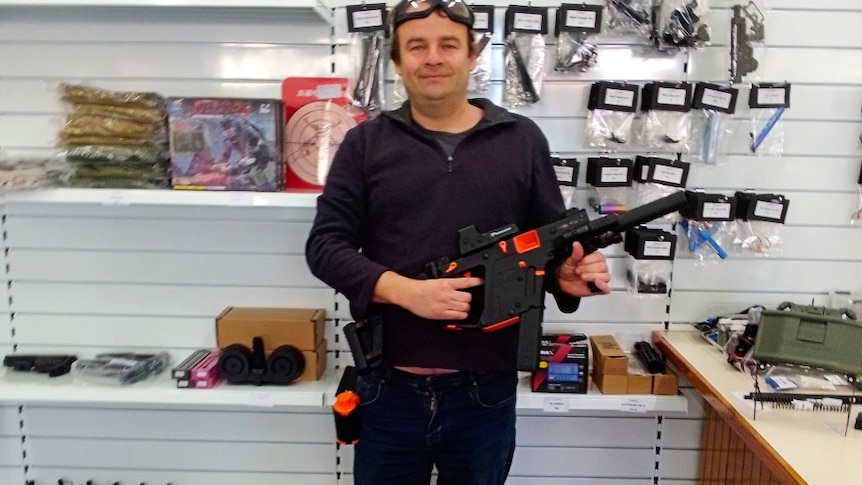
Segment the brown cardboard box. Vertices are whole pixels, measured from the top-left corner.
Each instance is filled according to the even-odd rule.
[[[590,336],[590,339],[593,356],[592,360],[595,368],[601,373],[605,375],[626,375],[628,366],[628,357],[619,346],[613,336],[608,335]]]
[[[653,381],[652,394],[661,395],[677,395],[679,390],[678,387],[678,379],[677,375],[670,372],[663,374],[657,374],[653,375]]]
[[[629,374],[627,377],[627,394],[651,394],[653,385],[653,376],[648,374]]]
[[[305,360],[305,370],[295,381],[312,381],[321,378],[326,366],[327,343],[324,337],[325,309],[277,308],[259,308],[227,307],[216,319],[217,344],[219,348],[224,348],[232,344],[242,344],[251,349],[254,337],[258,336],[263,339],[264,353],[266,357],[275,349],[283,345],[291,345],[300,350]]]
[[[305,368],[300,376],[296,380],[297,382],[304,381],[313,381],[319,379],[325,371],[327,359],[327,349],[326,340],[324,339],[320,344],[317,349],[313,351],[303,350],[302,354],[305,360]]]
[[[627,394],[627,383],[628,377],[624,375],[610,375],[602,374],[598,369],[594,369],[593,381],[602,394]]]
[[[262,308],[228,307],[216,319],[217,344],[220,349],[237,342],[251,347],[254,336],[260,336],[263,340],[265,351],[269,352],[282,345],[288,344],[296,347],[300,350],[316,351],[324,339],[325,309],[279,308]]]

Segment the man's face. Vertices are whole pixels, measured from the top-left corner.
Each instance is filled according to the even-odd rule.
[[[462,24],[452,21],[442,11],[437,10],[427,17],[408,21],[400,25],[397,30],[399,46],[400,62],[395,65],[396,72],[401,76],[410,99],[416,101],[437,101],[466,96],[470,72],[475,66],[476,56],[470,45],[467,28]]]

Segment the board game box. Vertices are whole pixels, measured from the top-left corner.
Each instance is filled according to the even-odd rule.
[[[174,97],[168,99],[168,112],[172,186],[176,189],[205,190],[278,191],[284,187],[284,170],[281,157],[283,110],[280,100],[268,99]]]

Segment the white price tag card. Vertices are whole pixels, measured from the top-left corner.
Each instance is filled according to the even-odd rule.
[[[648,407],[646,403],[642,400],[636,399],[629,399],[623,400],[620,404],[620,411],[624,412],[641,413],[645,413],[648,411]]]
[[[103,203],[105,205],[126,206],[130,205],[128,197],[128,192],[124,190],[111,190],[107,195]]]
[[[262,407],[274,407],[274,395],[270,392],[262,392],[259,391],[255,392],[251,392],[249,393],[247,405],[249,406]]]
[[[555,397],[545,397],[543,403],[543,411],[550,413],[565,413],[569,411],[568,402],[566,398],[554,396]]]
[[[252,204],[253,198],[253,194],[248,192],[243,192],[238,191],[234,192],[229,192],[227,203],[230,206],[247,206]]]

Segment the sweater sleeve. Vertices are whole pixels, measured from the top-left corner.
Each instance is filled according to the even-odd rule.
[[[544,225],[562,216],[565,210],[565,206],[551,159],[547,140],[536,125],[536,144],[531,162],[532,175],[530,199],[530,222],[532,227]],[[546,268],[545,290],[553,296],[561,313],[571,313],[577,310],[581,299],[563,292],[557,286],[556,271],[562,261],[551,261]]]
[[[375,285],[381,274],[389,269],[365,257],[361,252],[363,245],[363,231],[367,218],[367,197],[362,165],[364,146],[359,128],[348,132],[334,156],[322,193],[317,200],[317,212],[306,243],[306,258],[312,274],[348,298],[353,308],[361,311],[371,304]]]

